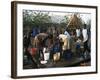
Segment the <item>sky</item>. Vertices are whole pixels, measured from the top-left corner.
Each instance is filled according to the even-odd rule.
[[[41,11],[42,13],[50,13],[48,15],[51,16],[52,22],[57,22],[57,23],[60,23],[62,20],[66,20],[64,19],[64,16],[67,16],[70,19],[70,17],[74,14],[73,12],[57,12],[57,11],[54,11],[54,12],[43,11],[43,12]],[[91,20],[91,14],[90,13],[78,13],[80,18],[83,20],[83,22],[87,23],[88,20]],[[32,13],[30,11],[32,11],[32,10],[28,10],[29,12],[29,14]],[[33,11],[34,11],[34,10]],[[36,12],[36,11],[35,11]],[[77,13],[77,12],[76,12]]]
[[[63,20],[64,16],[68,16],[69,20],[70,18],[73,14],[74,13],[62,13],[56,12],[52,12],[48,15],[53,16],[52,19],[55,15],[55,19],[52,20],[59,22],[61,21],[59,20]],[[82,19],[86,24],[88,20],[91,20],[91,14],[87,13],[79,13],[79,17],[82,18]]]

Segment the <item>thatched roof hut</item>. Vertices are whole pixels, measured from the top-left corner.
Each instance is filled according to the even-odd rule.
[[[82,24],[82,21],[80,17],[78,17],[78,14],[73,14],[69,20],[68,26],[67,24],[68,29],[74,29],[81,28]]]

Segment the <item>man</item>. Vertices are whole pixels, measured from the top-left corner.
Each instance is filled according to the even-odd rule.
[[[86,28],[86,24],[84,24],[84,29],[83,27],[82,33],[83,37],[84,49],[83,53],[85,54],[87,50],[88,52],[89,53],[90,53],[90,49],[88,47],[88,33]]]
[[[79,37],[80,37],[80,33],[81,34],[79,27],[77,30],[76,28],[76,36]]]

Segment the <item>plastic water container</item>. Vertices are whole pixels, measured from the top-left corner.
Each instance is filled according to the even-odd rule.
[[[48,53],[44,53],[44,60],[47,60],[45,61],[49,60],[50,55],[49,51]]]
[[[70,50],[66,50],[63,54],[63,58],[66,60],[70,60],[72,57],[72,52]]]
[[[37,52],[37,48],[28,48],[28,50],[33,57]]]

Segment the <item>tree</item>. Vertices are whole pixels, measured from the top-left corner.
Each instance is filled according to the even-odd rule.
[[[32,11],[24,10],[23,11],[23,25],[24,27],[28,26],[32,26],[33,25],[32,20]]]
[[[37,27],[41,26],[43,24],[47,23],[51,23],[51,17],[49,16],[49,12],[33,11],[31,10],[24,10],[23,13],[23,24],[24,28],[28,28],[26,27],[32,28],[36,26]]]
[[[87,22],[87,29],[90,29],[91,27],[91,22],[90,18]]]
[[[68,16],[64,16],[63,20],[61,20],[60,25],[61,26],[65,28],[68,23]]]
[[[33,24],[38,25],[40,25],[46,23],[50,23],[51,22],[51,18],[48,14],[50,13],[44,13],[40,11],[38,12],[33,12],[32,17],[33,17],[32,20]]]

